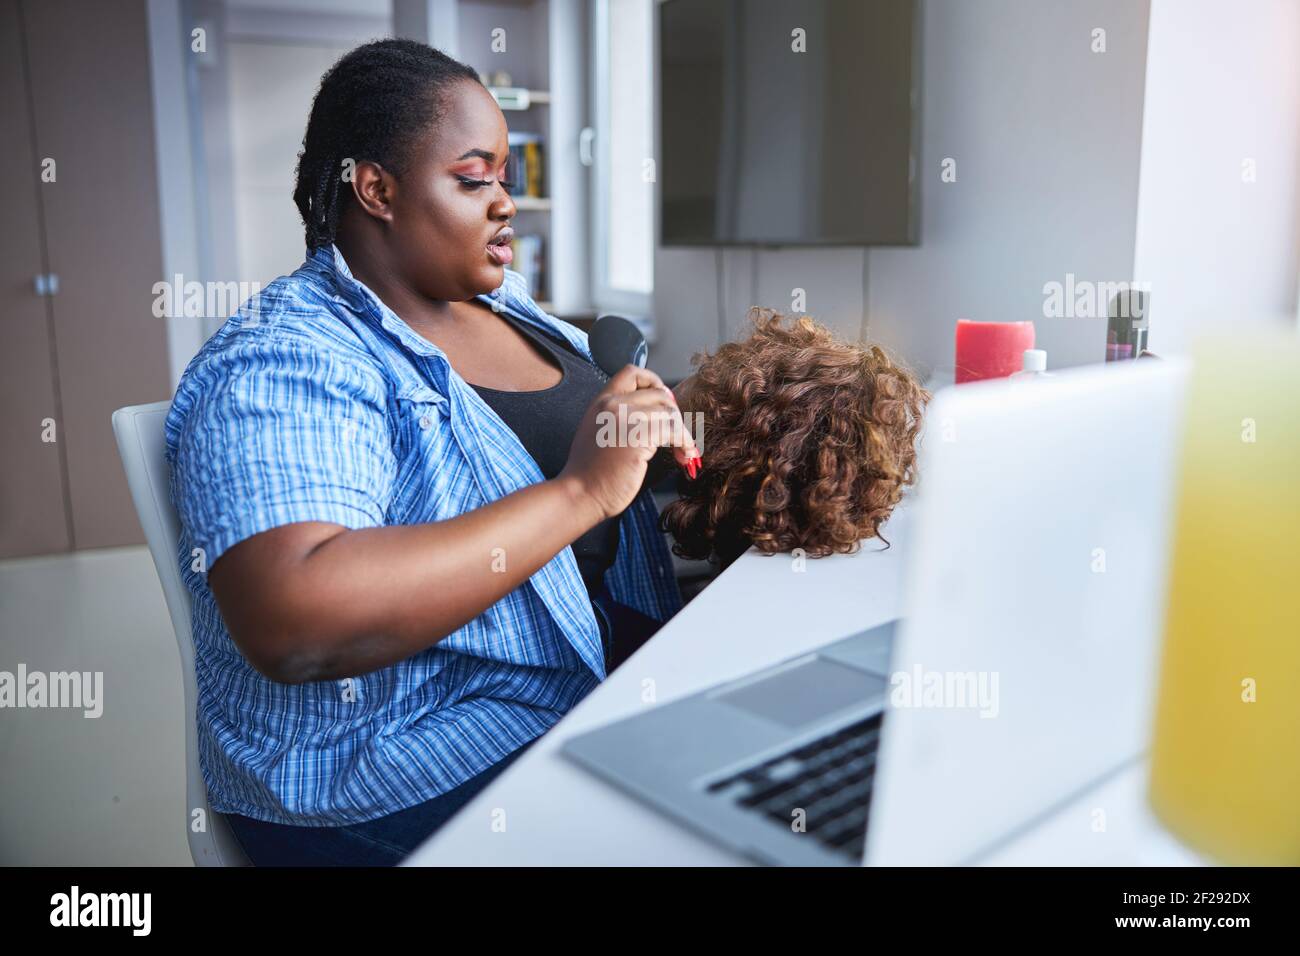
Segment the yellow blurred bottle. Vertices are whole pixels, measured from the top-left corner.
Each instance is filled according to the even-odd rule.
[[[1152,755],[1150,801],[1161,821],[1189,846],[1225,864],[1300,865],[1300,338],[1281,335],[1207,343],[1197,350],[1186,410],[1165,636]]]

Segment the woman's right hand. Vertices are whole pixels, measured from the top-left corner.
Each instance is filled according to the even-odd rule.
[[[614,375],[588,408],[577,430],[566,465],[559,477],[572,482],[599,507],[602,520],[619,514],[631,504],[641,489],[649,462],[660,446],[670,446],[679,465],[699,456],[694,440],[686,428],[672,392],[654,372],[628,364]]]

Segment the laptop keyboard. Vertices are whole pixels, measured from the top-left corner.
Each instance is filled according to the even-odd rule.
[[[789,829],[797,819],[795,811],[802,808],[805,833],[834,851],[859,860],[864,850],[871,792],[883,713],[879,713],[710,785],[707,792],[733,800],[739,806]]]

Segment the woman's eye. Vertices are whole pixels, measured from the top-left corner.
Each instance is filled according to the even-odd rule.
[[[457,175],[457,179],[468,188],[476,190],[484,187],[491,186],[498,183],[508,192],[514,189],[516,184],[514,182],[501,179],[495,181],[479,179],[462,175]]]

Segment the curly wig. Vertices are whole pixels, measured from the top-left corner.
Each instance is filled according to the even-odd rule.
[[[799,549],[814,557],[857,551],[861,539],[875,536],[915,477],[916,441],[928,395],[910,372],[890,359],[879,347],[844,342],[806,315],[790,323],[774,310],[755,308],[748,314],[754,330],[747,338],[692,357],[697,369],[680,399],[682,410],[703,423],[703,467],[695,479],[680,478],[678,499],[664,509],[660,525],[675,538],[674,552],[683,557],[729,563],[752,545],[769,554]]]

